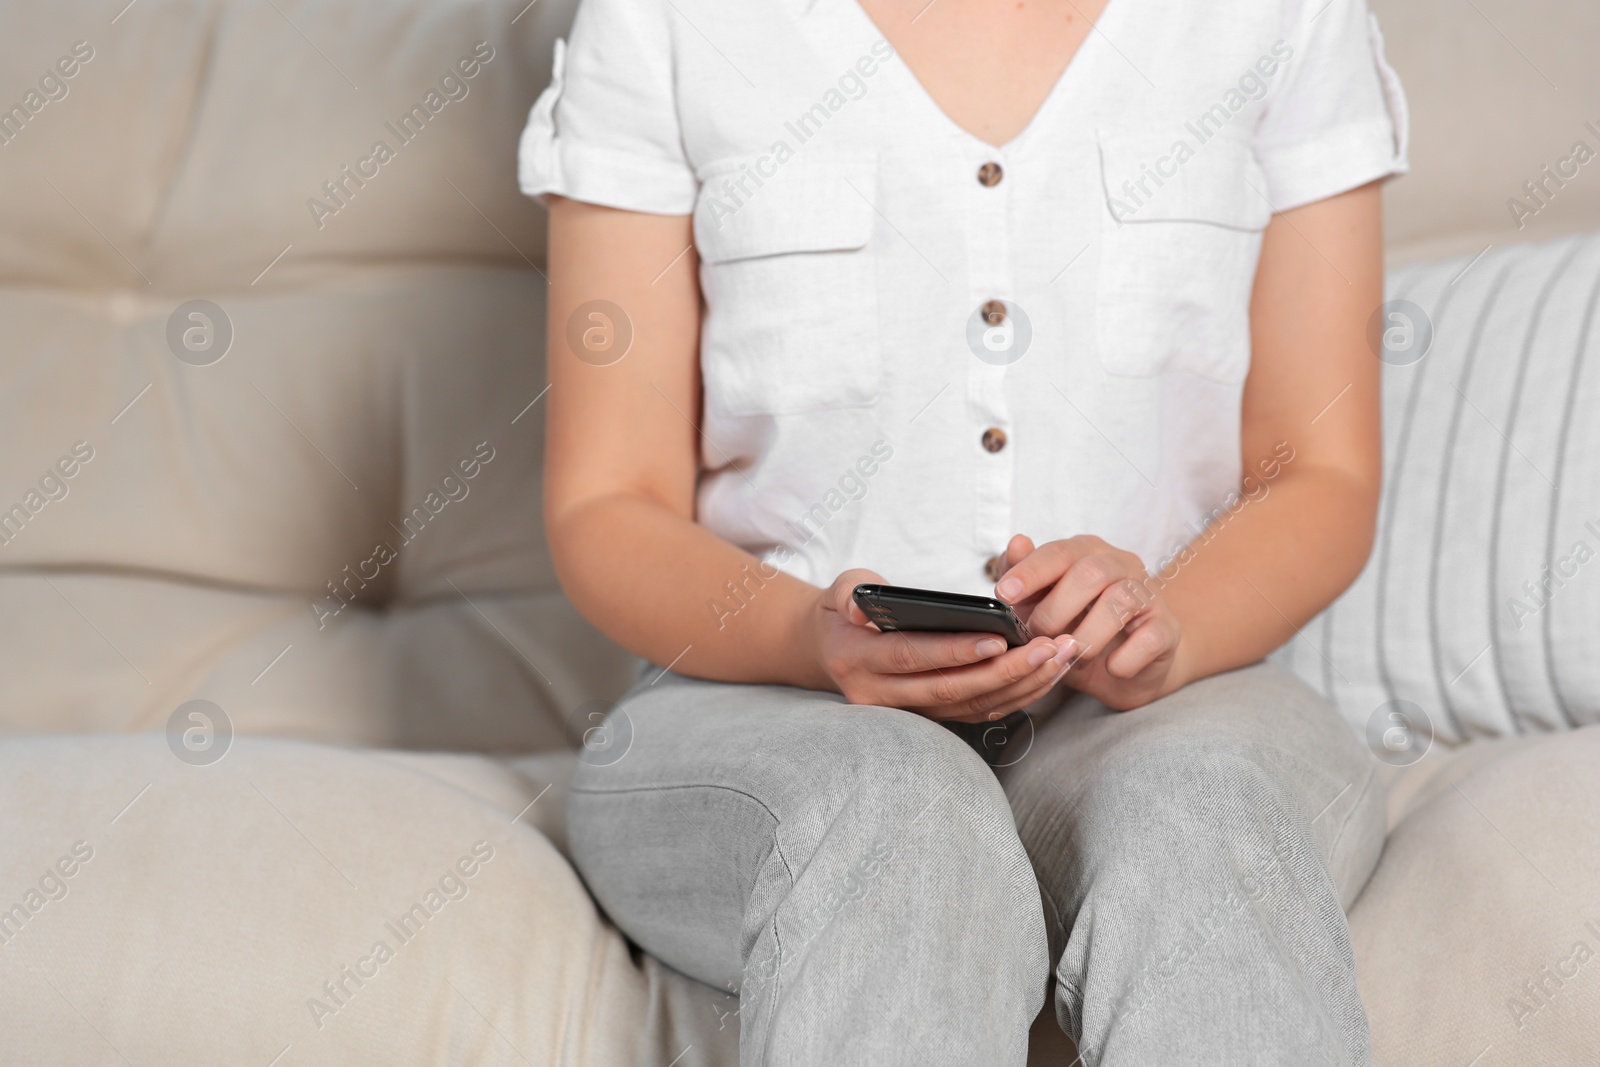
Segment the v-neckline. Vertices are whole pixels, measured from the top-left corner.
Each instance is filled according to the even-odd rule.
[[[932,95],[920,77],[901,55],[899,50],[858,0],[839,0],[877,36],[894,47],[894,58],[898,60],[897,66],[911,90],[933,114],[936,120],[968,141],[988,151],[1006,153],[1014,151],[1027,140],[1061,95],[1079,67],[1084,64],[1084,52],[1092,47],[1091,42],[1099,35],[1109,13],[1122,5],[1120,0],[1107,0],[1068,62],[1028,120],[1016,134],[1001,144],[989,142],[956,121]]]

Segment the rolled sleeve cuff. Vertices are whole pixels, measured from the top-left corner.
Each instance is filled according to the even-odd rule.
[[[1280,149],[1258,159],[1267,181],[1272,211],[1282,212],[1342,193],[1377,180],[1408,172],[1409,166],[1405,154],[1398,150],[1394,127],[1387,118],[1380,118],[1348,124],[1323,133],[1313,141]]]
[[[544,204],[548,193],[612,208],[662,215],[687,215],[693,212],[697,192],[695,180],[681,166],[597,147],[568,144],[557,136],[540,137],[531,126],[524,133],[519,149],[519,185],[522,192]]]
[[[552,81],[532,107],[518,147],[518,181],[522,193],[546,205],[548,193],[618,209],[665,215],[687,215],[693,212],[697,191],[695,176],[681,161],[659,159],[591,144],[580,144],[556,134],[555,112],[562,93],[565,70],[565,41],[558,39],[555,47]]]

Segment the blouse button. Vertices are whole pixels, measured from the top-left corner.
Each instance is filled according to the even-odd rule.
[[[1000,164],[991,161],[982,164],[977,173],[977,177],[980,184],[986,187],[992,187],[998,184],[1003,178],[1003,170]]]
[[[1000,325],[1005,322],[1007,316],[1006,307],[1003,301],[992,299],[984,303],[979,310],[986,324],[992,327]]]
[[[990,427],[985,430],[981,437],[981,445],[988,453],[998,453],[1004,448],[1007,442],[1007,436],[1004,431],[997,427]]]
[[[1002,553],[991,557],[984,563],[984,573],[991,582],[998,582],[1006,571],[1006,554]]]

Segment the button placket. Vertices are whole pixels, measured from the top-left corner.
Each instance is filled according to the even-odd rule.
[[[972,357],[968,361],[966,423],[974,451],[974,548],[984,560],[1003,550],[1013,525],[1014,449],[1006,446],[1012,416],[1006,396],[1006,368]],[[969,270],[969,309],[976,307],[988,326],[1002,325],[1008,313],[1004,302],[1012,292],[1009,229],[1009,184],[1003,180],[1007,162],[998,150],[986,149],[971,157],[968,170],[966,226]]]

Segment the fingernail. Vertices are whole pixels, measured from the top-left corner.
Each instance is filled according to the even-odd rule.
[[[1036,668],[1041,666],[1056,656],[1056,650],[1052,644],[1042,644],[1030,650],[1027,659],[1029,665]]]
[[[990,722],[1001,718],[1003,713],[999,711],[995,711],[988,713],[987,718]]]
[[[1054,657],[1054,662],[1059,666],[1068,666],[1079,656],[1079,646],[1077,641],[1069,635],[1060,639]]]
[[[1013,578],[1006,578],[999,583],[996,588],[997,594],[1003,599],[1010,601],[1022,593],[1023,585],[1020,579]]]
[[[1001,653],[1007,648],[1006,643],[1000,638],[986,638],[979,641],[976,645],[976,652],[980,657],[987,658]]]

